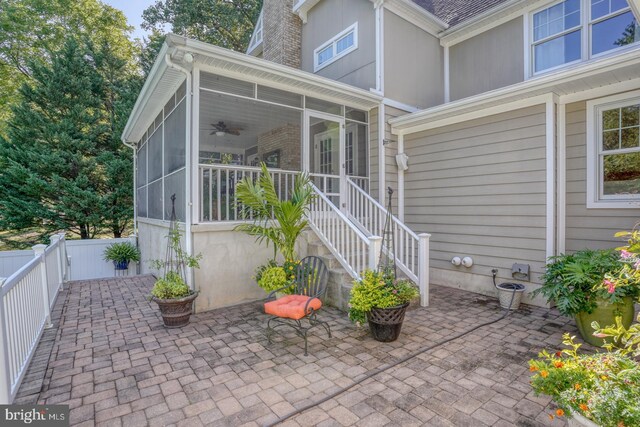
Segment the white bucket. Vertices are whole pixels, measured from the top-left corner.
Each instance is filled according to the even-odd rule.
[[[516,283],[501,283],[496,286],[498,290],[500,304],[502,308],[513,310],[517,310],[521,302],[522,295],[526,287],[522,284]]]

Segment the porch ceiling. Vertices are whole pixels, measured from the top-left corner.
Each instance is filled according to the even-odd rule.
[[[147,128],[161,110],[169,97],[185,79],[185,74],[166,65],[165,56],[170,55],[171,59],[182,67],[190,69],[195,65],[206,71],[301,94],[368,111],[380,104],[382,98],[374,93],[310,73],[204,43],[171,34],[167,36],[165,43],[147,80],[139,96],[122,136],[123,141],[136,142],[141,138]],[[192,54],[194,58],[193,63],[181,62],[186,53]]]

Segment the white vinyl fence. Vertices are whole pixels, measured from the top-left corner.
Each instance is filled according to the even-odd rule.
[[[78,240],[67,241],[62,233],[51,236],[51,245],[35,245],[32,251],[20,251],[0,252],[0,404],[8,404],[12,402],[19,388],[44,329],[51,326],[51,311],[64,282],[70,280],[85,280],[116,276],[112,262],[103,261],[103,253],[106,247],[114,243],[129,241],[136,245],[136,237],[118,239]],[[137,267],[133,262],[129,268],[129,274],[135,274]]]
[[[23,266],[34,257],[32,250],[16,250],[14,251],[0,251],[0,277],[8,277],[19,270]]]
[[[64,233],[51,236],[51,243],[48,247],[44,245],[33,246],[33,258],[7,279],[0,278],[0,404],[8,404],[13,401],[45,327],[51,326],[51,309],[62,286],[67,272],[67,263]]]
[[[113,243],[130,242],[135,245],[136,243],[136,237],[131,237],[127,238],[107,239],[73,240],[66,241],[67,253],[70,259],[70,271],[68,280],[86,280],[110,277],[115,277],[114,264],[110,261],[104,261],[103,256],[104,250]],[[134,275],[137,270],[137,265],[132,262],[129,267],[128,275]]]

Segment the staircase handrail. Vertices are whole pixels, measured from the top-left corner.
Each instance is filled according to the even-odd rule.
[[[317,199],[312,202],[307,214],[310,226],[316,233],[320,239],[329,249],[334,256],[351,276],[355,279],[359,279],[361,272],[365,269],[375,269],[381,246],[382,239],[377,236],[367,236],[356,227],[354,223],[331,202],[328,197],[313,184],[310,183]],[[325,217],[325,221],[334,221],[334,226],[322,224],[315,212],[331,213],[335,218]],[[318,199],[325,209],[314,209],[318,204]],[[368,254],[365,260],[365,250]],[[335,227],[339,224],[342,228]]]

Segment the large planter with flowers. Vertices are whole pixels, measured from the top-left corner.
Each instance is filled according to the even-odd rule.
[[[355,282],[351,292],[349,318],[357,324],[362,324],[367,320],[373,338],[381,342],[388,342],[395,341],[399,336],[402,326],[406,310],[410,301],[419,296],[419,292],[413,283],[405,279],[396,279],[392,270],[374,271],[368,270],[362,273],[361,279]]]
[[[634,302],[640,295],[640,276],[636,267],[638,262],[637,256],[625,250],[619,251],[611,250],[584,250],[571,254],[552,257],[546,267],[542,287],[533,292],[534,296],[539,293],[545,296],[549,303],[554,303],[561,314],[574,318],[579,331],[583,339],[593,345],[602,346],[603,340],[593,336],[594,329],[590,325],[596,321],[602,326],[613,325],[617,316],[622,317],[623,324],[628,327],[633,320]]]
[[[604,343],[604,339],[593,335],[596,330],[591,326],[595,322],[602,326],[614,325],[616,317],[621,317],[622,323],[627,329],[632,324],[634,317],[634,299],[629,296],[620,299],[620,301],[615,303],[604,299],[598,299],[596,303],[597,305],[591,313],[585,311],[577,313],[574,318],[578,329],[583,339],[590,344],[596,346],[602,346]]]
[[[571,427],[599,427],[598,424],[597,424],[585,417],[578,413],[574,413],[571,418],[568,419],[568,426]]]
[[[569,416],[569,426],[602,427],[640,426],[640,350],[640,324],[634,324],[629,327],[624,326],[622,317],[616,316],[612,323],[608,319],[603,322],[612,324],[608,326],[594,322],[591,326],[595,329],[595,333],[584,333],[608,340],[604,352],[588,353],[579,353],[580,344],[574,343],[574,337],[565,333],[563,342],[568,348],[554,352],[541,351],[538,358],[529,362],[530,369],[533,373],[530,383],[535,393],[549,395],[558,407],[550,418]],[[592,288],[596,293],[603,288],[611,296],[610,301],[614,304],[616,299],[630,299],[639,286],[640,280],[640,232],[635,230],[630,233],[624,232],[616,235],[627,237],[628,245],[620,250],[620,258],[621,268],[605,273],[601,284]],[[609,307],[610,311],[614,313],[620,309]],[[625,291],[628,295],[620,295],[621,290]]]

